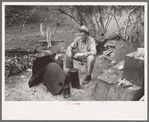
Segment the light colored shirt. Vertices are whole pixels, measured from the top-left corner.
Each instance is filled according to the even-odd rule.
[[[82,42],[82,38],[83,37],[79,36],[75,39],[75,41],[71,43],[70,47],[72,47],[72,49],[77,48],[78,48],[78,49],[80,53],[84,53],[91,52],[92,55],[96,55],[96,51],[97,53],[96,48],[95,40],[90,36],[87,37],[86,43]]]

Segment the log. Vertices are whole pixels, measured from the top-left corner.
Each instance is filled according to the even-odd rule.
[[[104,57],[112,61],[115,61],[115,58],[105,55],[104,56]]]
[[[104,57],[109,59],[113,61],[115,59],[107,56],[107,55],[116,50],[114,49],[110,49],[112,48],[109,49],[103,53],[103,54],[98,57],[99,58],[100,58]]]
[[[104,55],[107,55],[115,50],[116,49],[109,48],[111,49],[107,49],[109,50],[103,52]]]

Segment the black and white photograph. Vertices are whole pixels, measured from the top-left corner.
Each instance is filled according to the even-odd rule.
[[[5,120],[21,120],[35,120],[101,120],[146,120],[147,116],[147,62],[147,2],[79,2],[25,2],[2,2],[2,49],[2,101],[2,118]],[[82,115],[73,115],[74,110],[78,114],[82,113]],[[35,112],[42,114],[41,116],[36,116]],[[57,113],[62,113],[59,116],[55,115]],[[112,112],[116,112],[116,114],[111,114]],[[51,113],[52,117],[47,115]],[[26,111],[26,115],[22,113]],[[46,109],[45,113],[42,112]],[[50,113],[46,112],[50,110]],[[33,113],[33,115],[27,115]],[[66,113],[70,116],[65,115]]]

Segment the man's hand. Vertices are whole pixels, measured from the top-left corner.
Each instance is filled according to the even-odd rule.
[[[83,53],[76,53],[74,56],[74,58],[76,58],[81,57],[86,55]]]

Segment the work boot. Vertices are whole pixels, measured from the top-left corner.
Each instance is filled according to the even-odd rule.
[[[87,75],[82,83],[82,84],[86,85],[85,84],[89,83],[91,79],[91,75]]]
[[[71,96],[70,93],[70,87],[66,87],[68,88],[64,88],[63,91],[63,97],[66,99],[70,97]]]

